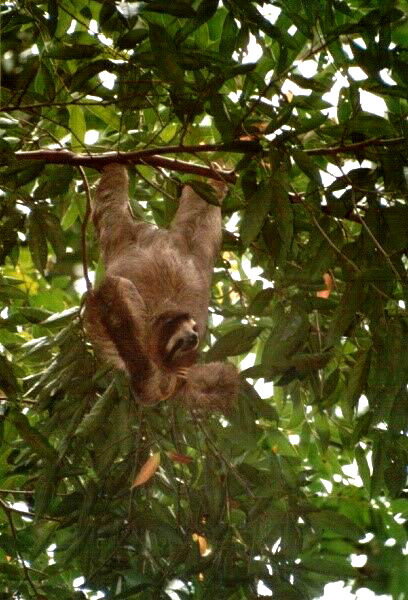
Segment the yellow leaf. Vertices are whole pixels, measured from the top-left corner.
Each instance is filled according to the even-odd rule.
[[[197,542],[199,548],[200,556],[205,556],[209,553],[208,544],[206,538],[198,534],[194,533],[192,536],[193,541]]]
[[[291,103],[293,101],[294,95],[292,91],[290,90],[288,90],[286,94],[285,93],[288,102]]]
[[[140,470],[132,484],[131,489],[138,486],[142,485],[148,481],[156,472],[160,464],[160,453],[153,453],[142,466]]]
[[[334,286],[334,284],[333,279],[329,273],[324,273],[323,278],[325,286],[326,289],[318,291],[316,294],[316,296],[321,298],[328,299]]]

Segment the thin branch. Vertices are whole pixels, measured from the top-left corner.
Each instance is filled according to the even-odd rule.
[[[401,281],[401,277],[397,270],[392,262],[390,257],[377,239],[373,233],[363,217],[358,214],[358,208],[355,199],[355,189],[352,181],[348,174],[344,172],[344,171],[340,165],[340,169],[343,175],[347,180],[351,188],[352,192],[351,197],[355,212],[357,215],[360,222],[375,246],[384,257],[397,279],[399,281]],[[362,190],[364,193],[368,193],[368,191]]]
[[[81,247],[82,251],[83,273],[86,285],[87,290],[88,292],[92,289],[92,285],[89,278],[88,269],[88,257],[86,239],[86,232],[91,212],[91,197],[89,185],[85,172],[82,166],[80,164],[78,167],[82,178],[85,191],[86,199],[86,210],[83,221],[81,225]]]
[[[34,490],[26,490],[8,489],[0,488],[0,494],[15,494],[32,495],[35,493]],[[33,519],[35,516],[36,515],[32,515]]]
[[[234,465],[229,462],[218,449],[216,445],[211,438],[208,433],[204,425],[193,415],[194,420],[198,429],[200,429],[204,436],[207,442],[208,447],[213,454],[224,464],[228,471],[232,473],[236,479],[244,488],[249,496],[253,499],[255,499],[255,495],[249,487],[248,483],[245,480],[240,474]]]
[[[334,155],[344,153],[353,153],[369,146],[392,146],[406,144],[406,139],[402,136],[397,138],[372,138],[360,142],[349,144],[342,144],[338,146],[308,149],[304,151],[311,156],[324,155]]]
[[[304,204],[305,208],[309,213],[311,217],[313,222],[321,234],[325,239],[328,243],[343,260],[355,271],[360,274],[362,273],[361,269],[360,269],[356,263],[355,263],[342,252],[330,238],[321,226],[315,216],[305,202]],[[369,285],[382,297],[388,300],[392,299],[381,290],[373,283],[369,281]]]
[[[16,554],[18,558],[22,565],[24,573],[25,578],[35,597],[40,599],[40,595],[35,586],[31,578],[26,565],[23,557],[18,549],[17,544],[17,533],[14,524],[12,515],[13,509],[7,503],[0,499],[0,505],[3,509],[6,515],[9,522],[10,527],[14,541]]]
[[[379,251],[384,257],[389,266],[396,277],[397,281],[401,281],[401,276],[392,262],[390,257],[372,232],[364,219],[360,216],[360,221],[363,227]]]
[[[148,179],[137,169],[136,168],[137,175],[143,180],[150,186],[160,193],[168,198],[173,201],[176,201],[176,198],[174,197],[165,190],[161,188],[153,182]]]
[[[100,88],[102,84],[99,84],[91,90],[89,90],[84,94],[78,98],[68,101],[51,101],[31,104],[15,105],[17,104],[0,106],[0,112],[16,112],[35,111],[36,109],[47,108],[62,108],[70,106],[88,107],[91,106],[117,106],[117,99],[105,100],[87,100],[89,99],[82,100],[83,97],[89,96],[93,92]],[[134,99],[135,97],[139,97],[149,101],[149,96],[143,93],[132,92],[132,94],[122,96],[122,101],[124,102],[128,99]],[[160,96],[157,94],[153,95],[154,99]]]

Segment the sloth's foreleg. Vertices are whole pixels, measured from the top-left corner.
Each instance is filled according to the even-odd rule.
[[[110,163],[104,167],[101,178],[98,184],[92,206],[92,218],[99,240],[105,264],[107,265],[112,256],[116,255],[118,251],[133,239],[135,231],[136,224],[129,210],[128,183],[128,176],[126,166],[115,163]]]
[[[221,208],[210,204],[203,199],[189,186],[185,186],[182,192],[180,199],[179,207],[171,224],[170,229],[184,246],[187,253],[195,258],[196,262],[203,268],[207,270],[212,268],[218,254],[221,242]]]

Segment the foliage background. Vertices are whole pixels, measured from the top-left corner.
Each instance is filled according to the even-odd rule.
[[[122,2],[87,0],[18,1],[1,3],[2,90],[1,94],[0,245],[1,276],[0,385],[1,391],[0,534],[0,598],[81,598],[86,593],[72,588],[74,577],[85,576],[85,589],[104,592],[107,598],[168,598],[171,586],[178,586],[178,598],[255,598],[268,588],[277,600],[315,599],[328,581],[340,580],[403,600],[408,597],[407,520],[408,399],[407,394],[407,272],[408,216],[407,202],[408,22],[403,0],[193,0]],[[226,414],[193,414],[175,402],[145,409],[130,399],[126,380],[97,361],[84,337],[78,311],[85,237],[91,270],[101,270],[90,225],[86,230],[86,184],[94,185],[99,173],[19,155],[19,151],[66,148],[87,154],[189,145],[221,143],[216,152],[169,153],[191,163],[205,165],[216,159],[238,174],[223,208],[227,227],[214,281],[207,359],[226,358],[241,365],[243,385],[239,403]],[[175,212],[180,183],[192,177],[180,171],[139,164],[130,172],[133,209],[164,226]],[[360,99],[364,90],[384,99],[388,113],[383,117],[362,109]],[[145,484],[129,489],[150,454],[161,465]],[[249,42],[259,44],[255,62],[244,61]],[[341,81],[334,108],[323,96]],[[301,73],[304,61],[314,61],[315,75],[307,77]],[[360,67],[365,77],[353,77],[351,67]],[[89,130],[98,132],[97,143],[90,144]]]

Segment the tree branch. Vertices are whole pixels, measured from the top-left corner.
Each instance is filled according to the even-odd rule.
[[[88,257],[86,241],[86,232],[90,215],[91,215],[91,197],[89,184],[84,170],[82,166],[78,166],[83,182],[86,198],[86,209],[82,224],[81,225],[81,245],[82,251],[83,273],[86,285],[87,290],[88,292],[92,289],[92,285],[89,278],[88,267]]]
[[[388,146],[401,145],[406,143],[405,137],[399,137],[397,138],[390,138],[386,139],[378,138],[372,138],[360,142],[349,144],[344,144],[337,146],[308,149],[304,151],[311,156],[324,155],[335,155],[343,153],[353,153],[369,146]]]
[[[234,172],[221,171],[200,165],[189,163],[175,159],[168,158],[154,154],[161,151],[164,153],[165,149],[159,149],[154,151],[146,150],[124,153],[112,152],[100,154],[88,154],[90,155],[76,154],[67,150],[41,150],[16,152],[16,158],[23,160],[41,160],[50,164],[68,164],[74,166],[80,166],[92,168],[100,170],[107,164],[113,162],[124,164],[146,164],[156,167],[160,167],[179,172],[202,176],[231,183],[236,183],[236,176]],[[187,148],[194,148],[194,152],[201,152],[200,146],[195,147],[179,147],[178,152],[188,152]],[[204,147],[202,151],[217,151],[217,146],[211,146],[212,149]],[[172,147],[167,147],[167,152],[176,152]]]
[[[12,517],[12,513],[15,509],[11,507],[4,501],[0,499],[0,505],[5,513],[9,523],[10,528],[14,542],[16,555],[20,562],[22,566],[25,578],[35,597],[40,599],[40,595],[37,590],[31,578],[27,567],[23,557],[21,553],[18,548],[17,541],[17,532]],[[16,511],[19,512],[21,515],[21,511]]]
[[[92,168],[100,170],[107,164],[113,162],[124,164],[146,164],[156,167],[160,167],[179,172],[202,176],[212,179],[220,180],[230,183],[235,183],[237,179],[235,172],[219,171],[204,166],[162,156],[164,154],[199,154],[203,152],[259,152],[262,148],[258,141],[238,141],[227,144],[206,144],[185,146],[181,145],[145,149],[132,152],[113,152],[90,154],[76,154],[68,150],[51,150],[21,151],[16,153],[16,157],[22,160],[42,160],[50,164],[67,164]],[[401,145],[406,142],[403,137],[385,139],[374,138],[351,144],[344,144],[337,146],[306,149],[305,152],[311,156],[344,154],[353,153],[370,146],[383,147]]]

